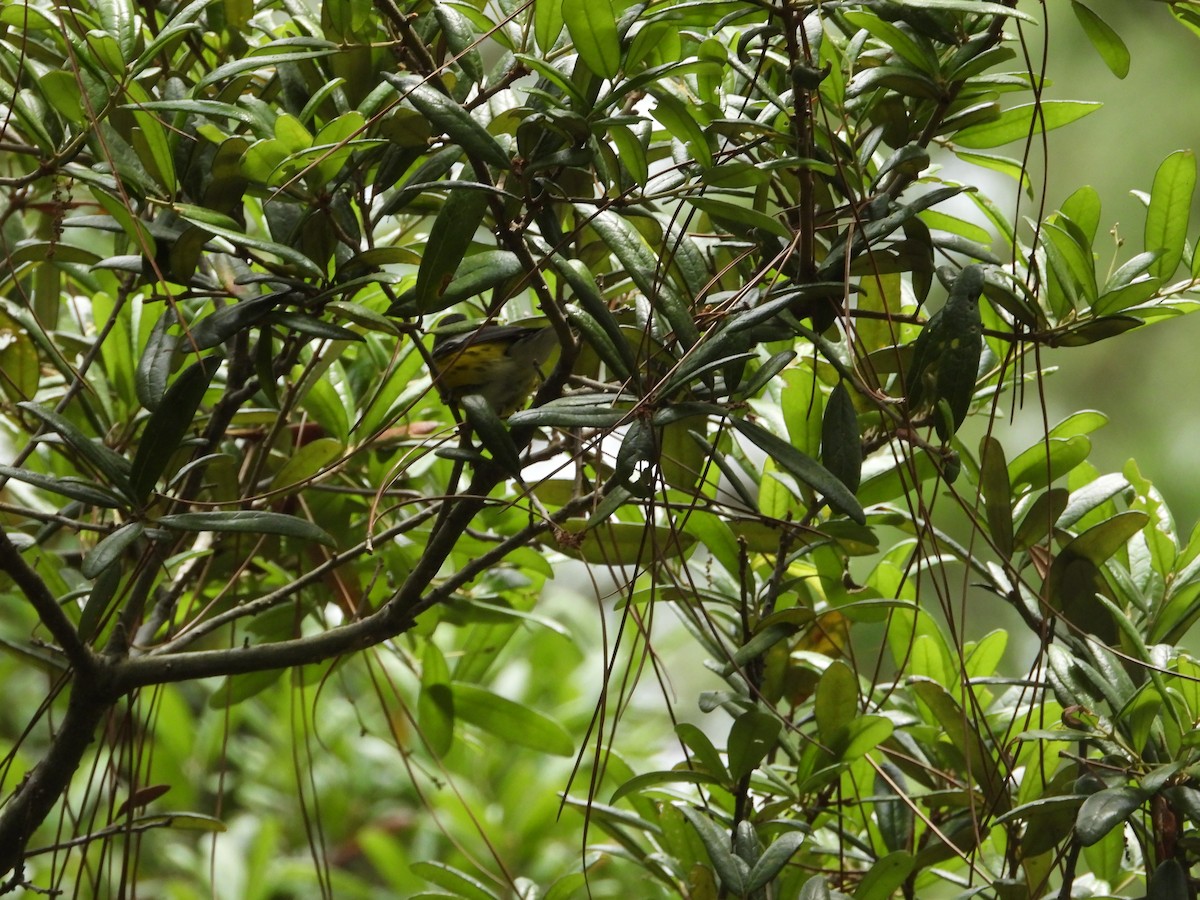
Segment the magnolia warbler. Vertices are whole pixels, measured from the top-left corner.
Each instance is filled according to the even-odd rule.
[[[435,381],[444,402],[457,405],[462,397],[472,393],[482,396],[500,417],[506,417],[521,407],[545,377],[545,370],[558,347],[557,335],[549,326],[482,325],[470,331],[455,333],[452,326],[467,321],[462,314],[451,314],[439,320],[436,327],[438,331],[432,347]]]

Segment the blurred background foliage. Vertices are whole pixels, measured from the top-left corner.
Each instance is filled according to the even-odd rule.
[[[1177,25],[1166,4],[1100,0],[1090,5],[1121,33],[1131,52],[1131,66],[1126,79],[1116,79],[1091,46],[1067,3],[1047,3],[1047,32],[1055,50],[1047,56],[1048,97],[1098,99],[1104,108],[1067,128],[1047,134],[1051,158],[1048,166],[1036,142],[1031,159],[1031,177],[1037,185],[1045,175],[1047,205],[1052,208],[1083,183],[1093,185],[1104,199],[1101,232],[1114,229],[1123,240],[1138,243],[1145,208],[1129,191],[1148,191],[1160,160],[1175,150],[1195,148],[1200,118],[1200,93],[1187,87],[1188,71],[1195,54],[1195,36]],[[1046,351],[1047,364],[1063,366],[1046,397],[1051,422],[1077,409],[1094,408],[1109,414],[1110,422],[1096,442],[1094,461],[1102,470],[1118,469],[1133,457],[1165,494],[1181,527],[1187,529],[1200,518],[1200,481],[1194,475],[1196,446],[1200,446],[1200,416],[1196,416],[1191,387],[1200,384],[1200,318],[1183,317],[1163,326],[1131,333],[1119,344]],[[1097,241],[1103,267],[1105,247],[1115,249],[1115,239]],[[1041,423],[1027,423],[1027,434],[1037,434]],[[1029,32],[1034,45],[1044,37],[1039,30]]]

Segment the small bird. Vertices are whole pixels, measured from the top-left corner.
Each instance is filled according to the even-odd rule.
[[[910,412],[926,406],[933,408],[935,428],[942,441],[949,441],[964,420],[974,394],[983,345],[979,300],[984,284],[984,271],[980,265],[969,265],[963,269],[952,285],[946,304],[931,317],[915,343],[913,359],[905,378]]]
[[[463,397],[470,394],[482,396],[500,418],[506,417],[521,408],[544,379],[546,371],[558,348],[557,334],[548,326],[483,325],[464,333],[446,333],[453,325],[468,321],[463,314],[451,314],[440,319],[436,326],[438,332],[432,348],[435,382],[444,403],[458,405]]]

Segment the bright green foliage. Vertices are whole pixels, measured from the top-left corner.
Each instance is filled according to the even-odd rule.
[[[1200,617],[1200,530],[1185,535],[1135,463],[1103,475],[1087,462],[1104,415],[1077,411],[1031,442],[1006,429],[1013,406],[1039,400],[1041,349],[1087,345],[1197,309],[1193,151],[1171,153],[1152,180],[1141,241],[1109,264],[1100,194],[1085,186],[1035,215],[1022,144],[1095,111],[1092,100],[1047,99],[1033,50],[1017,43],[1039,25],[1036,6],[968,0],[838,3],[383,0],[21,3],[0,7],[0,652],[0,875],[39,890],[100,897],[847,897],[1187,896],[1200,823],[1196,766],[1200,665],[1181,649]],[[430,333],[447,310],[479,325],[536,324],[555,340],[529,407],[507,416],[477,392],[441,403]],[[1073,3],[1083,33],[1118,77],[1131,65],[1123,39],[1092,7]],[[1021,203],[946,176],[949,158],[1007,175]],[[1179,2],[1174,17],[1198,31],[1196,12]]]

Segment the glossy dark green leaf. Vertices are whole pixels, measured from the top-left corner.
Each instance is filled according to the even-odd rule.
[[[93,482],[70,476],[64,477],[53,476],[0,464],[0,477],[14,479],[91,506],[115,509],[120,508],[126,504],[118,495]]]
[[[1090,8],[1077,0],[1072,0],[1072,9],[1083,30],[1106,65],[1115,76],[1123,80],[1128,74],[1130,65],[1130,52],[1118,33]]]
[[[1197,177],[1195,153],[1190,150],[1180,150],[1169,155],[1157,169],[1151,192],[1145,227],[1145,249],[1150,252],[1161,250],[1163,254],[1150,265],[1149,272],[1154,278],[1169,279],[1174,274],[1183,258],[1193,195]]]
[[[224,359],[219,356],[211,356],[192,365],[179,375],[164,394],[162,402],[149,418],[144,429],[131,467],[130,482],[137,502],[144,502],[163,473],[169,461],[177,452],[185,436],[197,423],[197,411],[208,387]]]
[[[839,380],[827,401],[822,423],[821,462],[833,474],[852,492],[857,491],[861,478],[863,458],[862,441],[855,407],[844,380]]]
[[[943,441],[948,441],[964,421],[973,400],[983,346],[981,313],[978,305],[984,282],[983,268],[977,265],[969,265],[954,280],[946,304],[931,317],[915,343],[912,362],[905,376],[905,384],[910,411],[915,413],[926,406],[933,407],[935,427]]]
[[[111,566],[117,562],[123,553],[141,537],[145,529],[141,522],[129,522],[114,531],[98,543],[84,558],[80,570],[85,578],[96,579]]]
[[[710,168],[714,161],[705,132],[684,103],[666,90],[652,90],[656,102],[654,112],[655,117],[674,138],[686,146],[691,154],[704,169]],[[716,218],[724,217],[731,221],[751,227],[748,222],[752,220],[773,231],[783,230],[785,238],[787,233],[778,222],[750,208],[744,208],[710,198],[688,197],[689,201],[698,201],[693,204],[707,211]],[[588,4],[592,0],[581,0]]]
[[[832,895],[824,876],[818,874],[812,876],[804,883],[797,900],[831,900]]]
[[[892,851],[902,850],[910,846],[913,836],[915,816],[907,797],[902,795],[908,783],[902,771],[892,763],[882,763],[875,777],[875,814],[885,846]]]
[[[513,701],[473,684],[457,681],[451,684],[455,714],[459,720],[472,724],[495,737],[519,746],[528,747],[553,756],[571,756],[576,751],[572,739],[559,723],[528,706]]]
[[[630,409],[614,407],[612,394],[581,394],[555,400],[535,408],[518,411],[508,418],[509,427],[535,426],[612,428],[630,417]]]
[[[39,419],[107,479],[112,486],[123,493],[129,493],[129,464],[126,459],[98,442],[87,437],[78,427],[57,412],[32,402],[20,402],[17,406]]]
[[[1089,796],[1080,807],[1076,821],[1076,835],[1082,846],[1090,846],[1096,843],[1113,829],[1120,826],[1146,802],[1147,798],[1142,789],[1126,786],[1103,789]]]
[[[505,250],[490,250],[468,256],[463,259],[452,279],[437,298],[431,302],[425,312],[435,312],[499,286],[525,273],[524,265],[516,254]]]
[[[118,596],[118,592],[124,580],[122,568],[117,566],[106,566],[96,579],[80,614],[77,629],[81,639],[86,642],[93,641],[113,602]]]
[[[267,318],[268,323],[320,340],[362,342],[364,338],[356,332],[312,316],[297,312],[284,311],[271,313]]]
[[[261,52],[223,64],[206,75],[197,82],[196,87],[197,91],[210,85],[242,73],[324,57],[339,52],[340,48],[331,42],[315,38],[284,38],[260,48]],[[274,50],[283,52],[269,52]]]
[[[1132,537],[1143,529],[1149,520],[1148,514],[1139,510],[1128,510],[1119,513],[1090,528],[1067,544],[1062,551],[1062,556],[1071,553],[1087,559],[1098,566],[1110,558],[1128,542]]]
[[[719,753],[708,736],[696,726],[690,723],[681,723],[676,726],[675,730],[680,739],[689,749],[693,764],[698,763],[703,770],[720,778],[723,783],[730,784],[732,780]]]
[[[383,77],[399,90],[402,96],[407,100],[438,129],[467,152],[497,167],[508,168],[510,164],[509,155],[480,122],[451,98],[430,86],[417,76],[384,72]]]
[[[311,522],[290,515],[266,511],[240,510],[228,510],[174,514],[159,518],[156,524],[172,529],[193,532],[237,533],[250,534],[271,534],[317,542],[329,546],[336,546],[336,542],[331,535]]]
[[[1190,900],[1193,893],[1189,885],[1188,875],[1178,859],[1167,859],[1159,863],[1152,875],[1147,889],[1146,900]]]
[[[426,313],[444,308],[449,304],[439,304],[442,295],[453,279],[482,222],[488,207],[488,194],[482,189],[458,188],[449,192],[432,226],[416,280],[416,304],[419,312]]]
[[[177,337],[168,333],[168,328],[177,323],[177,314],[168,307],[155,323],[143,354],[138,363],[135,384],[139,402],[148,410],[152,412],[157,408],[167,389],[171,367],[178,341]]]
[[[1002,3],[985,0],[905,0],[905,6],[934,11],[950,11],[964,13],[971,15],[996,16],[1002,19],[1017,18],[1036,25],[1038,20],[1028,12],[1017,10]]]
[[[521,468],[519,454],[510,432],[487,398],[480,394],[469,393],[459,399],[468,420],[484,447],[490,451],[494,460],[510,475],[519,475]]]
[[[688,348],[699,340],[699,331],[673,284],[662,276],[658,259],[651,251],[636,228],[624,217],[610,210],[597,211],[579,204],[575,210],[598,234],[642,293],[648,298],[653,297],[675,331],[678,339]]]
[[[688,805],[678,804],[677,807],[696,831],[724,888],[737,895],[745,895],[750,873],[750,867],[745,861],[734,855],[730,848],[730,836],[728,832],[720,828],[700,810],[695,809]]]
[[[861,506],[853,494],[843,482],[809,456],[796,449],[790,444],[758,425],[742,418],[732,418],[731,424],[757,446],[768,454],[782,468],[821,494],[833,509],[846,515],[860,524],[865,524],[865,515]]]
[[[477,38],[468,19],[451,5],[447,3],[435,3],[434,12],[448,46],[457,59],[459,65],[471,81],[478,83],[484,79],[484,67],[480,53],[476,46]]]
[[[728,782],[707,772],[682,769],[665,770],[642,773],[620,785],[614,792],[609,802],[614,804],[621,799],[660,785],[685,784],[700,784],[704,785],[727,786]]]
[[[223,215],[201,207],[179,203],[172,207],[181,218],[196,225],[211,234],[224,238],[236,246],[258,251],[278,258],[291,265],[302,274],[318,278],[325,276],[323,270],[302,252],[289,246],[249,235],[243,232],[238,222]]]
[[[1003,556],[1011,555],[1014,543],[1012,502],[1008,471],[1002,447],[997,439],[986,435],[982,440],[980,451],[980,471],[979,482],[992,539]]]
[[[782,834],[762,852],[750,871],[746,884],[746,890],[751,893],[765,886],[777,877],[802,845],[806,836],[800,831],[789,831]]]

